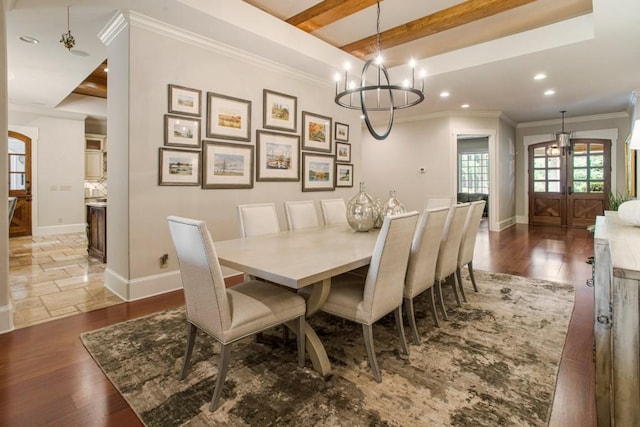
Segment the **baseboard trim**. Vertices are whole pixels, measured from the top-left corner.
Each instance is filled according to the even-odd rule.
[[[515,225],[516,223],[516,217],[511,217],[507,219],[499,222],[498,225],[498,231],[502,231],[506,229]]]
[[[517,216],[516,217],[516,222],[519,224],[528,224],[528,216],[524,215],[519,215]]]
[[[11,305],[6,305],[0,308],[0,334],[1,334],[13,331],[15,328],[13,322],[13,309]]]
[[[68,224],[66,225],[54,226],[36,227],[32,232],[32,236],[45,236],[61,234],[65,234],[82,232],[86,232],[87,225],[84,222],[79,224]]]
[[[105,274],[105,286],[125,301],[130,302],[162,294],[180,289],[182,289],[182,284],[179,270],[144,277],[131,280],[125,278],[106,267]]]

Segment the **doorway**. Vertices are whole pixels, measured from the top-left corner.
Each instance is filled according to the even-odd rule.
[[[528,149],[529,159],[529,223],[536,225],[548,225],[578,227],[584,227],[594,224],[596,216],[603,215],[608,206],[608,197],[611,187],[611,141],[603,139],[571,139],[569,147],[558,147],[554,140],[531,145]]]
[[[15,132],[9,131],[8,136],[8,168],[9,196],[18,198],[17,199],[14,215],[9,228],[9,237],[28,236],[32,235],[32,188],[31,184],[32,180],[31,175],[31,139],[25,135]]]

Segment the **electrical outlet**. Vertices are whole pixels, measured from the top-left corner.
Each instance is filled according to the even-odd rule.
[[[162,268],[168,268],[168,254],[165,254],[160,257],[161,266],[160,264],[161,269]]]

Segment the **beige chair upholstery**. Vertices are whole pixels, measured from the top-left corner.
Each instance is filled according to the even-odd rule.
[[[435,323],[439,327],[439,322],[436,311],[434,291],[435,273],[441,239],[449,211],[449,207],[426,209],[422,214],[419,221],[413,238],[405,280],[404,297],[404,306],[415,343],[420,345],[421,341],[416,325],[413,304],[413,299],[425,291],[429,290],[431,302],[431,312]]]
[[[8,224],[11,225],[12,219],[13,218],[17,202],[17,198],[15,197],[8,197]]]
[[[241,236],[246,237],[280,232],[280,227],[274,203],[262,203],[260,204],[248,204],[238,205],[238,210]]]
[[[486,201],[481,200],[472,202],[465,222],[458,258],[456,274],[464,300],[466,301],[466,297],[462,283],[461,269],[466,265],[468,268],[471,282],[476,293],[478,290],[473,271],[473,258],[477,234],[482,217]]]
[[[470,207],[470,203],[462,204],[452,205],[449,212],[442,237],[438,257],[435,276],[436,286],[444,319],[448,320],[442,293],[442,281],[449,281],[452,287],[457,304],[461,305],[456,286],[455,274],[457,267],[458,254],[463,231],[464,224]]]
[[[346,211],[346,205],[344,199],[325,199],[320,201],[321,209],[325,225],[347,224]]]
[[[403,352],[409,354],[403,330],[401,310],[405,277],[412,240],[419,214],[414,212],[385,217],[383,224],[376,242],[367,277],[349,274],[340,275],[333,280],[327,299],[321,310],[325,312],[363,325],[363,334],[369,362],[376,382],[382,382],[374,350],[372,328],[373,323],[393,310]]]
[[[448,207],[456,203],[455,198],[450,196],[427,196],[425,202],[425,209],[428,209],[444,207]]]
[[[190,366],[190,360],[197,330],[201,330],[221,343],[221,348],[217,379],[210,405],[211,412],[216,410],[228,368],[231,344],[243,338],[284,323],[294,321],[297,337],[298,360],[299,366],[304,367],[305,349],[305,320],[306,304],[303,298],[292,292],[260,281],[248,281],[227,290],[212,239],[204,222],[195,220],[170,216],[167,220],[179,263],[184,292],[188,327],[188,340],[181,377],[185,378]]]
[[[285,201],[285,207],[286,217],[289,230],[296,230],[308,228],[319,227],[319,222],[314,203],[311,199],[307,201]]]

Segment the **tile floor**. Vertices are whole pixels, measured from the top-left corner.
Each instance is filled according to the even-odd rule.
[[[106,265],[97,259],[87,255],[87,240],[84,232],[60,235],[35,237],[31,236],[11,238],[9,242],[9,284],[14,310],[14,327],[20,328],[75,314],[122,303],[121,299],[104,287],[104,272]]]

